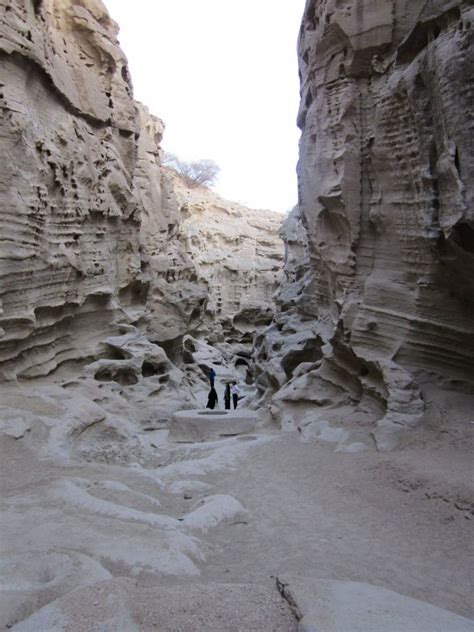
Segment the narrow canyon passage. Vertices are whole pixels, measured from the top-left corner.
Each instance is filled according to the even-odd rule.
[[[211,160],[186,161],[164,153],[165,123],[135,99],[127,59],[119,43],[119,27],[102,0],[0,0],[0,448],[1,470],[0,553],[0,631],[25,632],[474,632],[473,525],[474,515],[474,162],[472,150],[474,75],[474,9],[470,0],[307,0],[294,30],[300,85],[297,203],[286,215],[224,199],[214,188],[220,167]],[[245,27],[230,32],[228,14],[214,29],[218,37],[245,46],[252,31],[257,33],[267,113],[276,106],[275,82],[282,76],[266,46],[279,3],[270,2],[263,29],[253,28],[257,2],[234,5]],[[225,125],[236,125],[226,107],[238,95],[239,64],[230,72],[231,94],[219,94],[216,133],[227,140]],[[200,85],[194,92],[179,72],[191,118],[193,104],[213,105]],[[283,156],[284,122],[277,122],[266,145],[278,162]],[[176,43],[192,62],[199,51],[180,36],[189,14],[184,10],[176,25]],[[153,60],[153,82],[174,58],[167,50],[166,59]],[[257,120],[250,97],[242,110]],[[204,181],[195,175],[204,166],[211,170]],[[257,151],[250,141],[244,151],[254,159]]]

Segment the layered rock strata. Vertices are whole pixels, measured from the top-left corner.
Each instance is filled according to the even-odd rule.
[[[257,299],[259,314],[268,307],[279,258],[265,242],[264,232],[269,228],[271,242],[276,235],[276,220],[262,220],[258,212],[244,220],[235,207],[202,192],[203,200],[184,201],[185,191],[175,191],[176,181],[160,167],[162,123],[133,98],[126,60],[116,41],[118,29],[100,0],[42,0],[2,0],[0,7],[0,95],[2,114],[0,133],[4,162],[0,178],[1,218],[0,301],[0,381],[46,375],[65,363],[100,356],[107,347],[101,342],[120,330],[121,325],[136,325],[171,353],[180,347],[184,334],[213,330],[209,319],[219,312],[217,295],[228,276],[234,275],[231,298],[224,297],[222,306],[230,320]],[[217,228],[216,213],[231,217],[235,227],[224,227],[219,244],[211,234],[211,229],[180,228],[198,209]],[[220,248],[244,252],[238,263],[236,255],[223,253]],[[200,271],[212,267],[215,275]],[[260,271],[263,284],[255,278]]]
[[[137,168],[138,120],[125,58],[116,42],[117,27],[109,18],[100,1],[78,2],[13,0],[2,2],[0,9],[2,119],[1,130],[4,161],[0,183],[2,204],[1,315],[1,370],[3,378],[46,374],[64,361],[95,354],[99,340],[109,333],[119,309],[120,297],[140,271],[139,239],[140,213],[134,178]]]
[[[283,265],[284,247],[279,233],[282,215],[271,211],[251,209],[222,198],[209,189],[203,187],[188,189],[175,170],[163,169],[163,179],[173,207],[179,208],[180,218],[179,224],[173,227],[173,236],[166,249],[151,256],[149,262],[153,279],[150,306],[161,317],[151,318],[159,326],[151,329],[151,334],[163,342],[190,333],[204,337],[211,342],[252,343],[255,331],[270,323],[273,315],[273,294],[277,287]],[[147,226],[146,233],[152,233]],[[149,246],[144,252],[150,253]]]
[[[387,2],[308,0],[299,37],[301,96],[299,122],[302,132],[298,170],[300,205],[286,225],[287,256],[286,281],[279,294],[280,313],[258,347],[257,364],[261,392],[269,396],[277,391],[274,413],[281,418],[297,414],[296,407],[306,400],[316,419],[315,407],[330,404],[367,407],[378,424],[375,436],[380,447],[390,447],[400,431],[415,426],[425,410],[419,384],[428,379],[473,390],[474,376],[474,217],[473,198],[472,107],[474,54],[471,3],[460,1],[391,0]]]

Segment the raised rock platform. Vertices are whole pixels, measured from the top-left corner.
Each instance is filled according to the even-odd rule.
[[[257,420],[256,413],[247,409],[227,410],[210,410],[195,409],[174,412],[170,428],[170,438],[179,442],[201,442],[216,439],[223,437],[251,433],[255,431]]]

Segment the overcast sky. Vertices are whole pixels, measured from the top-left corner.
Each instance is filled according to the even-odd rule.
[[[209,158],[220,164],[221,172],[216,188],[221,195],[252,207],[286,211],[296,204],[297,193],[295,172],[299,134],[295,123],[299,101],[299,89],[296,53],[296,41],[304,6],[304,0],[139,0],[104,0],[111,16],[120,26],[119,41],[128,59],[136,98],[146,104],[152,112],[164,120],[166,127],[163,148],[186,160]]]

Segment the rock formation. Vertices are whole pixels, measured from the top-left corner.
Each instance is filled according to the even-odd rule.
[[[239,204],[223,199],[209,189],[201,187],[190,190],[174,170],[163,169],[163,178],[173,206],[179,208],[180,223],[173,227],[173,234],[167,245],[167,249],[150,258],[151,274],[153,278],[150,305],[157,314],[152,320],[160,329],[150,332],[162,342],[188,333],[200,334],[212,342],[252,343],[255,330],[270,323],[273,313],[272,295],[276,289],[283,262],[283,244],[279,235],[282,216],[275,212],[249,209]]]
[[[298,169],[300,206],[286,222],[286,279],[278,296],[279,312],[271,328],[258,340],[256,360],[260,391],[267,399],[273,395],[273,413],[281,422],[304,427],[319,419],[318,407],[349,406],[356,426],[362,413],[378,424],[374,435],[379,447],[389,447],[418,423],[424,411],[422,383],[429,381],[472,390],[474,382],[474,233],[472,132],[473,56],[472,3],[465,1],[390,0],[386,2],[323,0],[307,0],[299,38],[301,104],[298,121],[302,131]]]
[[[46,374],[65,361],[96,354],[99,340],[112,333],[120,310],[121,296],[133,293],[135,279],[140,271],[139,239],[140,213],[136,188],[138,120],[125,58],[116,42],[117,26],[112,22],[100,1],[77,2],[13,0],[2,2],[0,20],[2,124],[2,149],[4,157],[0,194],[3,202],[2,223],[1,298],[2,306],[1,371],[3,378],[30,377]]]
[[[214,331],[211,319],[221,310],[226,317],[214,332],[216,340],[237,331],[240,341],[251,342],[244,325],[247,318],[268,323],[270,298],[282,254],[278,254],[277,216],[243,209],[200,191],[187,203],[185,191],[174,191],[178,181],[160,168],[162,123],[134,100],[125,57],[117,44],[117,28],[100,0],[48,1],[4,0],[0,7],[1,136],[4,159],[0,182],[2,246],[0,272],[0,380],[47,375],[64,363],[108,354],[104,339],[120,332],[121,325],[136,325],[171,353],[180,347],[184,334]],[[216,226],[222,216],[234,220],[233,226],[223,224],[221,237],[210,237],[210,225]],[[228,290],[222,283],[235,276]]]
[[[100,0],[0,0],[0,141],[2,152],[0,235],[0,441],[5,468],[7,494],[14,504],[2,509],[0,565],[9,579],[0,596],[0,628],[9,628],[53,600],[116,576],[196,576],[209,548],[199,535],[240,518],[247,510],[230,494],[209,493],[213,486],[197,480],[199,474],[230,467],[240,455],[256,448],[228,435],[211,454],[168,442],[170,415],[178,409],[204,408],[209,383],[204,373],[211,364],[217,368],[216,386],[222,399],[221,380],[239,379],[249,363],[253,327],[270,322],[270,300],[283,257],[278,215],[245,209],[204,190],[187,192],[177,177],[160,166],[163,123],[134,101],[125,58],[117,43],[117,28]],[[16,511],[24,476],[38,484],[28,510]],[[72,627],[101,624],[97,615],[82,603]],[[103,623],[111,628],[138,629],[129,615]],[[226,597],[229,603],[255,593],[254,586],[241,587]],[[54,630],[57,623],[41,613],[32,628]],[[275,591],[264,588],[259,599],[272,604],[282,608]],[[51,467],[51,481],[43,485],[40,470],[46,461]],[[293,626],[291,613],[283,606],[286,623],[282,630]],[[256,413],[248,413],[247,430],[254,430]],[[107,605],[106,619],[123,608]],[[124,481],[110,478],[110,470],[124,473]],[[71,477],[66,471],[73,462],[79,467]],[[221,286],[231,276],[231,291]],[[251,627],[261,627],[251,612]],[[204,612],[213,607],[207,594]],[[94,623],[84,621],[87,611]],[[266,442],[255,437],[254,446]]]
[[[99,0],[0,0],[0,135],[2,147],[0,261],[0,503],[0,628],[20,631],[140,630],[270,630],[288,632],[328,625],[381,630],[401,620],[419,630],[472,630],[471,570],[467,553],[472,543],[472,398],[423,383],[428,379],[468,388],[473,376],[472,201],[468,127],[470,17],[467,3],[408,0],[311,0],[307,5],[300,42],[303,87],[301,160],[299,168],[301,205],[285,220],[286,268],[276,298],[279,310],[268,328],[272,296],[280,264],[277,216],[225,202],[207,190],[186,190],[177,175],[160,167],[162,123],[133,100],[126,62],[116,42],[117,29]],[[222,401],[222,382],[249,375],[250,344],[254,331],[260,410],[210,411],[223,421],[194,426],[206,403],[208,366],[217,368],[216,388]],[[425,395],[431,421],[402,452],[378,455],[366,431],[373,432],[379,448],[393,445],[393,429],[415,426],[423,412]],[[267,432],[262,422],[268,407],[283,426],[302,433]],[[241,380],[241,393],[249,399],[255,389]],[[324,441],[338,442],[338,456]]]

